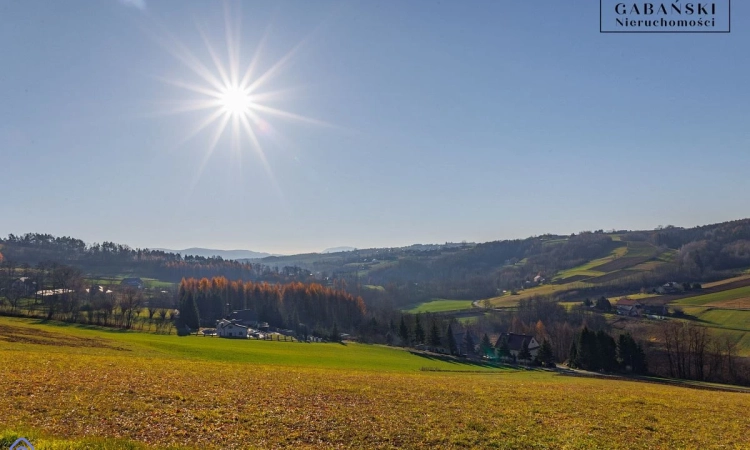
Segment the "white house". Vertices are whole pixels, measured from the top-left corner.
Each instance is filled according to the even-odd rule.
[[[245,338],[245,339],[249,337],[249,327],[242,325],[226,320],[222,320],[217,323],[216,329],[216,333],[219,337],[230,338]]]
[[[503,333],[498,339],[497,344],[498,348],[503,339],[507,339],[509,349],[512,356],[517,358],[521,351],[525,342],[527,343],[529,352],[531,356],[531,359],[534,359],[539,351],[540,345],[536,339],[532,336],[513,333]]]

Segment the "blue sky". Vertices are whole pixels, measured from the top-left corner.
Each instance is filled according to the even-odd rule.
[[[750,132],[748,34],[750,4],[734,2],[732,34],[599,34],[599,2],[547,1],[260,1],[228,4],[231,18],[241,20],[240,67],[248,65],[265,33],[255,72],[258,76],[302,43],[257,92],[281,92],[266,105],[323,122],[327,125],[257,113],[271,128],[256,129],[269,169],[243,134],[239,151],[232,144],[230,126],[207,158],[216,123],[185,140],[213,109],[164,115],[164,110],[203,97],[168,81],[207,84],[174,55],[177,42],[214,71],[199,29],[228,65],[224,6],[219,2],[103,0],[99,1],[0,1],[0,83],[0,175],[5,189],[0,198],[0,234],[38,232],[75,236],[90,242],[109,240],[137,247],[187,247],[240,248],[282,253],[306,252],[342,245],[364,248],[453,241],[485,241],[597,229],[648,229],[667,224],[689,226],[750,217]]]

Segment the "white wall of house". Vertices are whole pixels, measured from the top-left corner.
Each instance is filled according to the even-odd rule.
[[[228,323],[224,322],[217,325],[217,335],[220,337],[225,337],[244,338],[248,338],[249,334],[249,329],[246,327],[238,325],[232,323]]]

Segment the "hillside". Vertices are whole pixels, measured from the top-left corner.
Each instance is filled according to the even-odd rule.
[[[247,250],[226,250],[202,248],[191,248],[180,250],[157,248],[152,250],[157,250],[172,253],[179,254],[183,256],[193,255],[207,258],[216,257],[220,257],[224,259],[234,260],[245,259],[258,259],[270,256],[272,256],[270,253]]]
[[[553,295],[567,297],[579,295],[626,295],[670,281],[687,282],[709,282],[733,276],[750,267],[750,219],[691,228],[668,227],[655,230],[637,231],[586,232],[565,236],[551,234],[524,239],[478,243],[416,244],[408,247],[363,249],[333,253],[315,253],[236,261],[137,249],[113,243],[88,244],[73,238],[34,234],[11,236],[1,242],[6,262],[35,265],[45,261],[75,265],[88,273],[113,275],[126,274],[175,282],[186,276],[224,276],[228,278],[270,282],[318,280],[324,282],[343,280],[354,295],[363,295],[367,303],[389,301],[399,307],[439,298],[462,300],[478,300],[496,297],[504,291],[524,291],[526,295]],[[532,292],[537,276],[544,279],[544,287]],[[363,286],[383,287],[385,291],[368,289]]]
[[[750,445],[746,412],[750,407],[749,394],[703,390],[649,383],[561,375],[553,372],[506,367],[492,368],[420,356],[397,348],[352,344],[309,344],[158,335],[113,331],[0,317],[0,359],[14,363],[0,368],[0,385],[5,394],[0,400],[0,443],[11,443],[19,436],[26,436],[39,448],[97,448],[118,449],[179,447],[184,448],[225,448],[237,445],[266,448],[532,448],[743,448]]]

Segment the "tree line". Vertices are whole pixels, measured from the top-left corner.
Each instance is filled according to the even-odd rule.
[[[45,319],[114,327],[144,329],[160,332],[169,332],[172,326],[174,306],[174,295],[167,290],[139,290],[120,286],[87,282],[81,270],[75,267],[55,263],[39,264],[35,267],[24,264],[17,266],[6,260],[0,264],[0,311],[8,315],[37,317]]]
[[[273,284],[239,280],[231,281],[223,277],[201,278],[188,278],[181,281],[178,290],[178,300],[181,319],[188,327],[196,329],[200,326],[214,326],[217,320],[228,316],[233,310],[251,310],[256,316],[258,321],[267,322],[270,326],[294,330],[302,333],[306,330],[329,334],[334,326],[341,330],[350,331],[355,330],[364,321],[366,310],[363,300],[342,290],[323,286],[316,283],[305,284],[298,282],[283,284]]]
[[[275,282],[310,281],[312,274],[307,270],[295,266],[273,267],[262,264],[228,260],[218,257],[205,257],[193,255],[183,255],[159,250],[137,249],[111,242],[96,243],[89,245],[79,239],[68,237],[56,237],[49,234],[29,233],[20,236],[11,234],[5,239],[0,239],[6,261],[13,261],[15,265],[25,264],[32,266],[57,263],[77,267],[86,272],[94,272],[101,275],[129,272],[166,281],[178,282],[183,278],[194,278],[222,276],[232,279]]]

